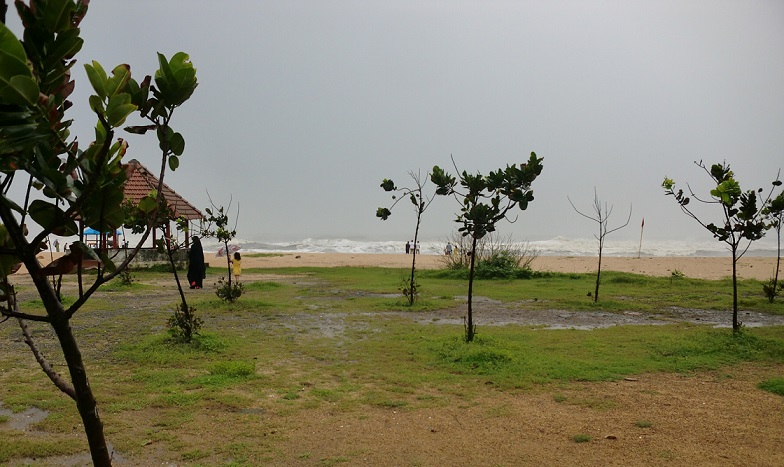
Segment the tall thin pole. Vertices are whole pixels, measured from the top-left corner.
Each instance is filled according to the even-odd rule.
[[[643,216],[641,227],[640,239],[639,244],[638,252],[638,256],[637,258],[639,259],[641,255],[641,247],[643,234],[644,226],[644,218]]]

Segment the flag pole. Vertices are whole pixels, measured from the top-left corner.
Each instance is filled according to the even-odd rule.
[[[641,253],[641,247],[643,234],[644,224],[644,216],[642,219],[641,228],[639,245],[638,252],[638,257],[636,258],[640,259]]]

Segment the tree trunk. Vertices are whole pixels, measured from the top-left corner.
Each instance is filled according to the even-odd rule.
[[[740,331],[740,325],[738,321],[738,303],[737,280],[737,247],[733,245],[731,249],[732,255],[732,275],[733,297],[733,318],[732,322],[733,332],[736,333]]]
[[[409,287],[409,297],[408,295],[409,306],[413,306],[416,298],[417,289],[415,283],[415,268],[417,251],[418,231],[420,226],[421,218],[421,212],[418,212],[417,221],[415,230],[413,250],[411,270],[410,280]]]
[[[777,289],[778,283],[778,279],[780,270],[781,258],[781,228],[780,223],[777,229],[777,258],[776,267],[774,275],[773,286],[773,290],[774,296]]]
[[[98,413],[97,404],[89,384],[83,360],[68,320],[54,321],[52,325],[60,343],[61,348],[69,370],[73,387],[76,393],[76,402],[78,410],[83,422],[94,466],[111,466],[111,458],[104,435],[103,426]]]
[[[602,247],[600,244],[598,262],[598,266],[595,285],[594,298],[594,303],[598,302],[599,291],[600,285],[600,280],[602,260]]]
[[[466,342],[472,342],[475,334],[475,328],[473,324],[472,309],[472,294],[474,275],[475,260],[476,254],[477,239],[472,236],[472,249],[470,253],[471,256],[470,261],[469,277],[468,296],[468,304],[467,323],[465,333],[466,331]]]

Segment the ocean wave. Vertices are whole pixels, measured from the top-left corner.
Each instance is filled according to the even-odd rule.
[[[379,241],[365,240],[306,238],[305,239],[279,242],[268,242],[237,239],[234,243],[240,246],[242,252],[255,253],[345,253],[368,254],[389,254],[404,253],[406,241],[394,240],[385,240]],[[613,241],[607,240],[602,254],[606,256],[631,257],[712,256],[730,256],[726,245],[717,241],[652,240],[641,243],[625,240]],[[598,242],[594,239],[558,237],[553,239],[525,242],[516,242],[518,246],[527,245],[531,249],[537,250],[542,256],[598,256]],[[750,256],[775,257],[777,253],[775,244],[756,242],[746,254]],[[421,254],[443,254],[446,241],[420,241]],[[206,252],[216,252],[221,245],[216,242],[205,239],[203,245]]]

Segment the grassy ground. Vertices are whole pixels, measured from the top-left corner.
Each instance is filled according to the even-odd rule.
[[[621,326],[583,331],[515,325],[482,327],[482,306],[476,309],[479,337],[472,345],[462,341],[463,326],[423,324],[415,318],[423,314],[464,307],[455,297],[465,296],[467,283],[438,271],[420,272],[422,297],[412,309],[396,293],[407,271],[367,268],[244,270],[245,293],[236,304],[221,303],[210,288],[188,292],[188,299],[205,322],[204,331],[191,346],[170,342],[164,326],[177,298],[170,274],[136,272],[133,286],[109,284],[77,314],[72,323],[80,343],[110,441],[128,463],[172,461],[182,465],[234,465],[285,464],[288,423],[299,422],[320,411],[349,414],[372,410],[416,411],[467,408],[491,394],[551,394],[557,403],[572,397],[569,386],[581,382],[611,382],[650,373],[731,374],[738,365],[760,367],[759,390],[780,394],[784,359],[784,326],[752,328],[734,337],[730,330],[689,324],[658,326]],[[608,312],[665,313],[673,307],[710,309],[729,318],[731,287],[727,281],[703,281],[679,277],[655,278],[606,272],[598,304],[591,301],[594,276],[550,274],[529,280],[477,282],[474,293],[523,315],[527,310],[555,309],[579,312],[600,310]],[[4,424],[0,441],[0,463],[15,465],[57,464],[86,450],[80,422],[72,401],[56,391],[36,365],[12,321],[0,328],[0,399],[13,416],[34,407],[49,414],[23,432]],[[748,280],[740,284],[742,309],[784,316],[784,301],[768,302],[758,281]],[[48,357],[65,372],[55,340],[45,325],[32,323],[33,332]],[[313,458],[304,446],[297,459],[304,465],[359,464],[358,455]],[[41,303],[23,283],[19,288],[25,312],[40,310]],[[598,411],[609,401],[590,398],[578,403]],[[591,443],[589,435],[575,432],[572,443]],[[225,271],[211,268],[207,276],[216,280]],[[649,420],[631,420],[640,429],[648,428]]]

